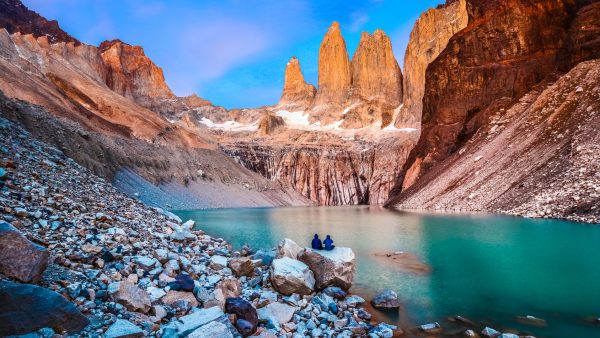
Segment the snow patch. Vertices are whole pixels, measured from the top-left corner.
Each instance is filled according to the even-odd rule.
[[[256,131],[258,128],[258,121],[251,124],[242,124],[236,121],[231,120],[223,123],[216,123],[206,117],[202,117],[202,118],[199,122],[204,125],[211,129],[215,129],[231,131]]]

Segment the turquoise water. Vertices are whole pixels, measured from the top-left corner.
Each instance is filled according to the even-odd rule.
[[[357,272],[354,292],[369,297],[386,288],[393,289],[399,294],[404,305],[398,314],[384,314],[387,320],[394,321],[405,327],[435,321],[448,325],[443,319],[449,316],[461,315],[479,323],[486,323],[499,330],[511,328],[543,337],[600,337],[600,327],[588,323],[585,318],[600,317],[600,226],[579,224],[555,220],[541,220],[489,215],[420,214],[392,211],[376,207],[361,206],[357,207],[330,207],[206,210],[176,212],[183,219],[195,219],[206,233],[226,239],[238,248],[247,243],[254,249],[275,247],[282,238],[290,238],[302,245],[308,245],[313,233],[331,234],[337,246],[352,247],[357,256]],[[374,253],[404,251],[412,253],[432,268],[430,273],[406,272],[375,257]],[[548,320],[547,327],[535,327],[516,323],[515,316],[532,315]]]

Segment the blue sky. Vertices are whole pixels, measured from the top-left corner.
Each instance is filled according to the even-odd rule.
[[[317,85],[318,50],[322,38],[332,21],[339,21],[351,57],[356,48],[362,31],[371,32],[380,27],[391,37],[396,57],[401,65],[412,25],[422,11],[444,2],[443,0],[369,0],[355,1],[333,0],[223,0],[217,1],[149,0],[22,0],[26,5],[49,19],[56,19],[64,30],[85,43],[96,45],[105,40],[118,38],[130,44],[143,46],[146,53],[157,65],[163,68],[167,82],[177,95],[196,94],[226,108],[257,107],[276,103],[281,93],[285,66],[291,56],[299,58],[306,81]]]

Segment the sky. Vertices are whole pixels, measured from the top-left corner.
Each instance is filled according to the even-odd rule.
[[[104,40],[119,39],[129,44],[142,46],[147,54],[164,72],[167,83],[177,96],[185,96],[194,93],[226,108],[257,107],[275,104],[279,99],[283,86],[285,66],[292,56],[298,57],[306,82],[317,85],[318,51],[322,38],[333,21],[339,21],[351,58],[358,44],[361,32],[381,28],[390,36],[395,55],[401,67],[412,25],[422,12],[446,1],[440,0],[262,0],[205,0],[201,1],[183,0],[22,0],[25,5],[49,19],[56,19],[65,31],[84,43],[98,45]]]

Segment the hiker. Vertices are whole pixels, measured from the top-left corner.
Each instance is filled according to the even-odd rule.
[[[321,241],[318,236],[318,234],[315,234],[311,244],[312,248],[312,249],[317,250],[322,250],[323,248],[322,242]]]
[[[330,236],[331,235],[327,235],[325,240],[323,242],[325,247],[324,248],[325,250],[330,251],[334,249],[336,247],[333,245],[333,241]]]

